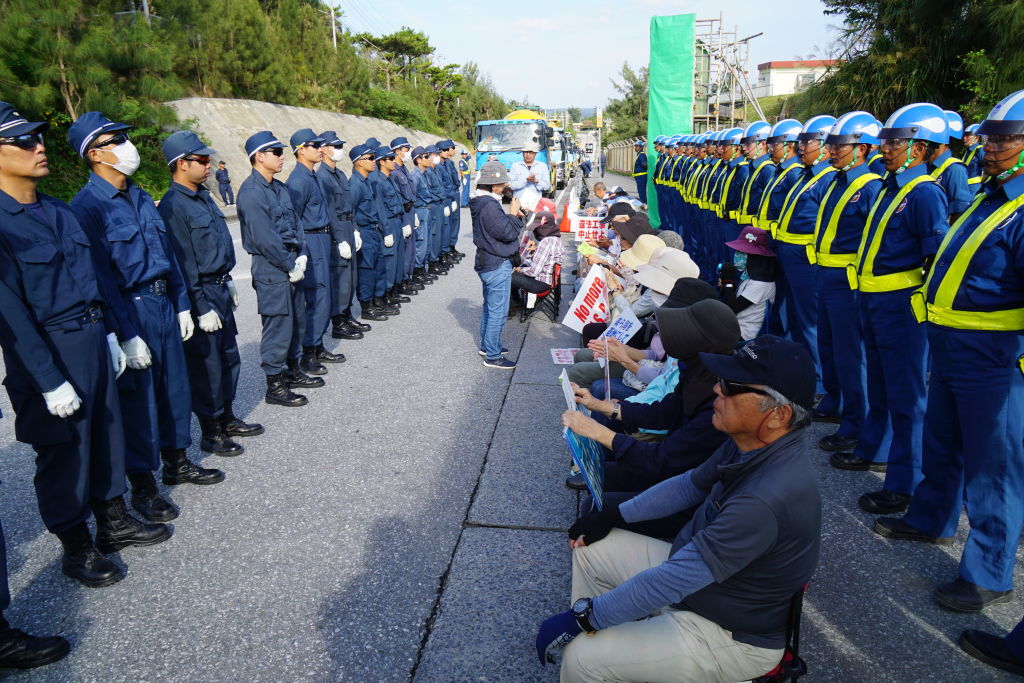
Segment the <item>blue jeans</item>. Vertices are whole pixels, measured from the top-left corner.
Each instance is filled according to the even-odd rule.
[[[505,260],[499,267],[493,270],[478,273],[483,285],[483,307],[480,325],[481,348],[489,359],[500,358],[502,347],[501,336],[507,317],[510,300],[512,265],[510,260]]]

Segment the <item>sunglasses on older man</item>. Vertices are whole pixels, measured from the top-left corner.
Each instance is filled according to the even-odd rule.
[[[752,393],[764,396],[771,396],[768,392],[762,389],[749,385],[730,381],[720,377],[718,381],[718,386],[723,396],[729,397],[745,393]]]
[[[12,145],[24,150],[33,150],[39,145],[43,145],[43,138],[41,133],[30,133],[17,136],[0,138],[0,145]]]

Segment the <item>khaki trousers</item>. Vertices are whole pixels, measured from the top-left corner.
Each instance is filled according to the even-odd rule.
[[[733,640],[730,632],[692,612],[666,608],[658,613],[642,620],[617,625],[591,635],[580,634],[565,648],[560,678],[564,682],[591,681],[638,681],[649,682],[672,681],[734,683],[763,675],[775,667],[781,659],[784,650],[760,648]],[[614,528],[606,538],[593,545],[577,549],[573,553],[572,600],[603,594],[634,576],[667,560],[671,549],[670,543]]]

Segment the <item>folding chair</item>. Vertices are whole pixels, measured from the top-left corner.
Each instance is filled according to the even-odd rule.
[[[530,293],[520,290],[521,294],[525,296],[525,306],[520,312],[519,321],[524,322],[538,310],[544,310],[552,322],[556,322],[560,310],[561,294],[561,283],[560,279],[561,265],[556,263],[553,270],[551,287],[540,293]]]
[[[786,681],[794,681],[807,673],[806,663],[798,656],[799,648],[800,625],[803,597],[806,590],[806,585],[795,594],[791,600],[787,626],[786,643],[782,660],[773,670],[762,676],[753,679],[751,683],[782,683]]]

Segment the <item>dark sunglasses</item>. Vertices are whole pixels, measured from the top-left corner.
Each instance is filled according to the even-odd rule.
[[[24,150],[33,150],[38,146],[43,144],[43,138],[41,133],[30,133],[12,137],[8,137],[0,138],[0,145],[12,145]]]
[[[186,161],[198,163],[205,166],[211,164],[211,158],[208,156],[187,156],[182,159]]]
[[[271,149],[265,149],[260,151],[271,154],[275,156],[279,157],[283,156],[284,152],[283,148],[273,148]]]
[[[718,382],[718,386],[723,396],[729,397],[745,393],[752,393],[764,396],[770,396],[767,391],[745,384],[738,383],[719,378]]]
[[[97,142],[91,145],[89,149],[97,149],[113,145],[119,145],[129,141],[129,135],[125,132],[117,132],[110,138],[102,142]]]
[[[304,143],[303,147],[315,149],[319,149],[323,146],[323,142],[307,142],[309,143]]]

